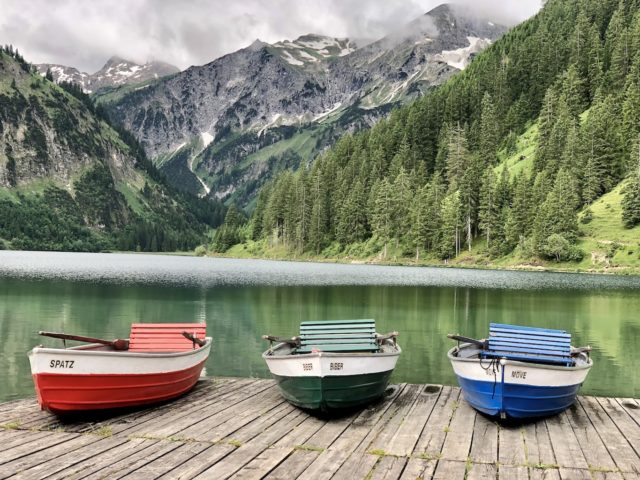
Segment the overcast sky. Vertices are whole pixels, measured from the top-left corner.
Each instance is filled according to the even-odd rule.
[[[270,43],[285,39],[294,39],[308,32],[341,37],[377,39],[444,2],[440,0],[157,0],[0,0],[0,44],[14,44],[32,63],[61,63],[92,73],[100,68],[110,56],[116,55],[139,62],[154,59],[165,61],[183,69],[191,65],[200,65],[248,45],[257,38]],[[502,23],[515,23],[531,16],[540,8],[541,0],[453,0],[464,5],[482,9],[488,17]]]

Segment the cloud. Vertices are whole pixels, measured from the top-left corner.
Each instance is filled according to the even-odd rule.
[[[3,0],[0,21],[0,44],[10,43],[18,47],[28,60],[37,63],[59,63],[72,66],[91,73],[99,69],[110,56],[116,55],[139,62],[155,59],[165,61],[183,69],[191,65],[203,64],[248,45],[257,38],[267,42],[291,39],[309,33],[360,39],[378,39],[443,2],[436,0],[247,0],[238,3],[225,0],[55,0]],[[498,22],[518,22],[534,14],[540,8],[540,0],[453,0],[464,8],[479,10]]]

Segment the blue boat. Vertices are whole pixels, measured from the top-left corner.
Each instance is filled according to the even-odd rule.
[[[489,339],[477,340],[457,335],[447,335],[460,343],[449,351],[448,355],[465,399],[477,410],[491,416],[519,419],[550,416],[561,412],[574,403],[577,394],[593,363],[589,355],[590,347],[575,348],[571,347],[571,335],[565,331],[504,324],[491,323]]]

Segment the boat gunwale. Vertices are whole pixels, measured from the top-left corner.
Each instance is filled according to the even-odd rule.
[[[202,351],[211,347],[212,341],[212,337],[205,337],[205,344],[197,349],[175,352],[139,352],[108,350],[92,350],[91,347],[103,347],[104,345],[96,343],[65,348],[55,347],[47,347],[37,346],[31,349],[28,353],[29,357],[39,354],[53,354],[91,356],[99,356],[141,358],[175,358],[194,355]]]
[[[571,371],[577,371],[586,369],[590,369],[593,365],[593,359],[583,353],[579,354],[585,358],[587,363],[578,365],[570,366],[557,365],[533,362],[528,362],[513,360],[504,357],[496,358],[504,365],[524,366],[548,370]],[[475,347],[477,350],[477,346],[470,343],[460,343],[460,345],[452,348],[446,353],[450,361],[463,362],[470,363],[468,362],[480,363],[481,360],[479,356],[473,357],[461,357],[454,355],[454,352],[470,347]]]
[[[388,345],[395,349],[395,351],[387,352],[326,352],[322,351],[306,353],[293,353],[274,355],[277,350],[289,345],[285,342],[280,342],[273,347],[262,353],[262,358],[272,360],[311,359],[309,358],[328,357],[343,358],[354,357],[358,358],[367,357],[383,357],[398,356],[401,354],[402,350],[399,344]]]

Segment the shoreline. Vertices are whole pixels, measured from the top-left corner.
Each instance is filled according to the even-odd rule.
[[[382,260],[360,259],[345,257],[335,257],[275,255],[238,255],[223,253],[208,252],[202,257],[213,258],[224,258],[244,260],[262,260],[307,263],[341,264],[352,265],[369,265],[420,268],[421,267],[436,268],[499,271],[524,272],[559,273],[617,276],[640,276],[640,268],[623,266],[604,268],[585,269],[578,267],[555,267],[548,265],[529,265],[522,263],[514,265],[502,265],[492,264],[488,265],[459,262],[446,263],[435,261],[417,261],[407,258],[391,260]]]

